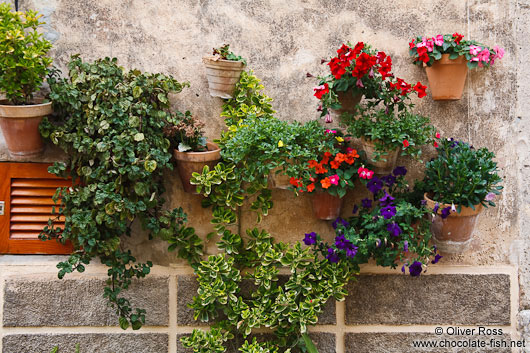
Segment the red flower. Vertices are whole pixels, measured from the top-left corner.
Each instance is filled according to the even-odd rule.
[[[428,51],[426,47],[420,47],[416,49],[419,57],[417,60],[421,61],[425,63],[429,62],[430,59],[428,55]]]
[[[362,42],[358,42],[355,46],[353,50],[353,53],[355,57],[357,57],[364,47],[364,43]]]
[[[355,67],[353,71],[352,72],[352,76],[356,77],[356,78],[360,79],[376,64],[377,60],[377,58],[368,54],[363,52],[359,56],[356,60]]]
[[[409,44],[409,49],[414,49],[416,46],[414,40],[414,38]]]
[[[404,147],[406,148],[407,147],[410,145],[408,140],[406,138],[404,141],[403,139],[403,143],[402,141]]]
[[[433,146],[436,148],[440,147],[439,146],[439,144],[435,141],[434,140]]]
[[[345,44],[343,44],[337,51],[338,56],[340,57],[346,54],[350,51],[350,48]]]
[[[440,139],[441,136],[439,132],[436,132],[435,137],[438,139]]]
[[[460,42],[464,37],[464,36],[456,32],[452,35],[456,44],[460,44]]]
[[[426,89],[427,87],[422,85],[420,82],[416,82],[418,83],[412,88],[417,92],[419,98],[424,98],[422,97],[426,96]]]
[[[299,179],[292,177],[290,179],[290,184],[296,187],[298,187],[302,184],[298,183],[301,181]]]
[[[341,163],[334,160],[330,162],[330,165],[332,169],[337,169],[339,168]]]
[[[313,89],[315,92],[314,96],[318,99],[320,100],[324,94],[330,93],[329,92],[329,87],[328,83],[324,83],[324,84],[313,88]]]
[[[307,190],[308,192],[312,192],[315,188],[315,187],[314,183],[312,183],[307,186]]]

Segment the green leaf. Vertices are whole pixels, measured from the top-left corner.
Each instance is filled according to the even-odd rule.
[[[145,138],[143,133],[136,133],[134,136],[134,140],[138,142],[145,140],[143,139]]]
[[[303,333],[302,336],[303,339],[306,347],[309,353],[318,353],[318,351],[316,347],[310,338],[307,333]]]
[[[128,322],[127,318],[123,317],[120,317],[119,320],[119,326],[124,330],[126,330],[129,326],[129,322]]]
[[[147,160],[146,162],[145,160],[144,166],[145,170],[151,173],[155,171],[157,167],[157,162],[153,160]]]

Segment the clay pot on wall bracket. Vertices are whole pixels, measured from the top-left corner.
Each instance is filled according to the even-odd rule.
[[[456,212],[451,212],[447,218],[443,219],[441,216],[441,210],[447,207],[452,207],[448,204],[439,204],[439,208],[431,226],[432,238],[434,243],[441,252],[454,254],[461,253],[467,250],[473,239],[473,233],[477,219],[484,207],[480,204],[475,206],[475,210],[469,207],[462,207],[460,213]],[[435,206],[436,202],[431,199],[427,193],[423,196],[427,203],[427,207],[432,210]]]
[[[39,156],[43,152],[44,146],[38,127],[43,118],[52,113],[52,102],[29,105],[9,105],[9,101],[3,100],[0,103],[0,126],[8,147],[10,154],[16,159]]]
[[[216,144],[209,142],[207,144],[208,151],[200,152],[179,152],[178,150],[174,150],[174,156],[177,161],[177,168],[185,192],[190,193],[196,193],[196,186],[191,184],[190,181],[193,172],[202,173],[204,166],[208,165],[211,170],[218,162],[221,158],[220,149]]]
[[[381,160],[376,162],[373,161],[373,157],[375,153],[375,142],[371,140],[366,139],[362,136],[361,141],[362,147],[365,152],[367,157],[367,161],[373,166],[373,169],[376,174],[389,174],[395,167],[397,162],[397,158],[400,150],[399,148],[392,150],[388,150],[386,155],[382,156],[385,160]]]
[[[362,94],[352,94],[351,90],[344,92],[337,92],[337,95],[342,107],[339,109],[333,111],[340,116],[342,113],[347,112],[354,114],[356,105],[360,102],[362,98]]]
[[[219,97],[225,99],[229,99],[233,97],[233,93],[235,86],[239,80],[240,75],[244,68],[244,62],[225,60],[214,57],[205,57],[202,59],[206,69],[206,73],[208,81],[210,95],[214,97]]]
[[[464,56],[460,56],[456,59],[453,60],[449,59],[449,54],[442,54],[442,58],[440,60],[436,60],[431,67],[424,65],[429,82],[429,86],[433,100],[457,100],[461,99],[467,75],[468,69],[466,60]]]
[[[272,188],[283,189],[289,189],[287,188],[291,185],[290,182],[290,177],[287,175],[285,173],[281,167],[277,167],[272,170],[271,171],[269,175],[269,181]]]
[[[311,193],[313,212],[314,216],[318,219],[325,220],[333,220],[337,218],[340,214],[343,202],[343,198],[331,195],[324,191],[320,190],[316,190]]]

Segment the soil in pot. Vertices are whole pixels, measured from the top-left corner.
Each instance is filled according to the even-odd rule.
[[[435,61],[431,67],[425,66],[427,76],[429,82],[429,86],[433,100],[457,100],[461,99],[468,70],[467,64],[464,56],[460,56],[456,59],[453,60],[449,59],[449,54],[443,54],[441,59]]]
[[[204,57],[203,62],[205,66],[209,88],[210,95],[214,97],[218,97],[226,99],[232,98],[235,86],[239,80],[240,75],[244,68],[244,62],[225,60],[214,57]]]
[[[333,220],[339,217],[343,202],[343,198],[331,195],[329,193],[319,190],[311,193],[313,212],[314,216],[318,219],[325,220]]]
[[[439,208],[437,214],[435,214],[433,222],[431,226],[432,238],[434,243],[441,252],[456,254],[461,253],[467,250],[473,239],[473,232],[479,215],[484,208],[481,204],[475,206],[475,210],[469,207],[462,207],[460,213],[456,212],[451,212],[447,218],[442,218],[441,211],[447,207],[451,207],[451,204],[439,204]],[[435,206],[436,202],[430,198],[426,193],[424,197],[427,203],[427,207],[432,210]]]
[[[207,145],[208,151],[200,152],[179,152],[178,150],[174,150],[174,156],[177,161],[177,169],[185,192],[190,193],[196,193],[196,186],[189,183],[192,176],[193,172],[202,173],[204,166],[208,165],[211,171],[221,158],[219,147],[215,143],[208,142]]]
[[[4,136],[10,154],[16,159],[20,159],[39,156],[43,152],[44,146],[38,127],[43,118],[52,113],[52,102],[29,105],[11,105],[8,101],[4,100],[0,102],[0,127]]]
[[[385,160],[380,160],[376,162],[373,161],[373,157],[375,153],[375,144],[373,141],[361,138],[362,147],[366,154],[368,162],[373,166],[373,169],[376,174],[385,175],[391,173],[395,167],[397,162],[397,158],[399,154],[400,149],[389,150],[386,155],[382,156]]]

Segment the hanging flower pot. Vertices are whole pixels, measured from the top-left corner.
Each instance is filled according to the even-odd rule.
[[[231,99],[236,84],[239,80],[240,75],[244,68],[244,63],[239,61],[234,61],[219,59],[215,57],[204,57],[203,62],[205,65],[210,95],[214,97],[218,97],[226,99]]]
[[[319,190],[315,190],[315,191],[311,193],[312,201],[313,212],[314,216],[318,219],[325,220],[332,220],[337,218],[340,214],[343,202],[343,198],[336,196],[331,195],[327,192]]]
[[[335,113],[340,116],[342,113],[347,112],[354,115],[356,105],[360,102],[362,98],[362,94],[353,94],[351,89],[345,92],[337,92],[338,99],[341,105],[341,109],[334,110]]]
[[[480,213],[481,213],[484,207],[480,204],[474,206],[475,210],[469,207],[461,207],[461,212],[449,212],[452,205],[448,204],[439,204],[436,208],[436,202],[430,199],[427,193],[423,195],[427,203],[427,207],[434,211],[434,219],[431,228],[433,241],[441,252],[452,253],[461,253],[467,250],[473,239],[472,237],[476,222]]]
[[[387,154],[381,157],[385,160],[380,160],[376,162],[373,160],[376,149],[376,145],[375,141],[369,140],[363,137],[362,136],[361,141],[362,147],[366,154],[368,162],[373,166],[373,169],[376,174],[389,174],[396,167],[397,159],[400,149],[398,148],[391,150],[386,151]]]
[[[441,59],[434,61],[433,65],[429,67],[425,63],[424,65],[428,79],[432,96],[434,100],[457,100],[461,99],[468,70],[467,63],[464,56],[460,56],[455,59],[449,59],[449,54],[443,54]]]
[[[190,193],[196,193],[196,186],[191,184],[190,181],[193,172],[201,173],[205,165],[208,165],[212,169],[221,158],[220,149],[216,144],[209,142],[207,144],[208,151],[202,152],[181,152],[177,150],[174,150],[174,156],[177,161],[177,167],[182,183],[185,192]]]
[[[52,102],[30,105],[10,105],[5,100],[0,102],[0,126],[7,144],[8,149],[11,155],[16,158],[33,157],[40,155],[44,148],[43,142],[38,128],[40,123],[44,117],[52,113]]]
[[[277,167],[272,170],[271,171],[269,175],[269,181],[272,188],[283,189],[289,189],[287,188],[291,185],[290,182],[290,177],[283,171],[282,167]]]

